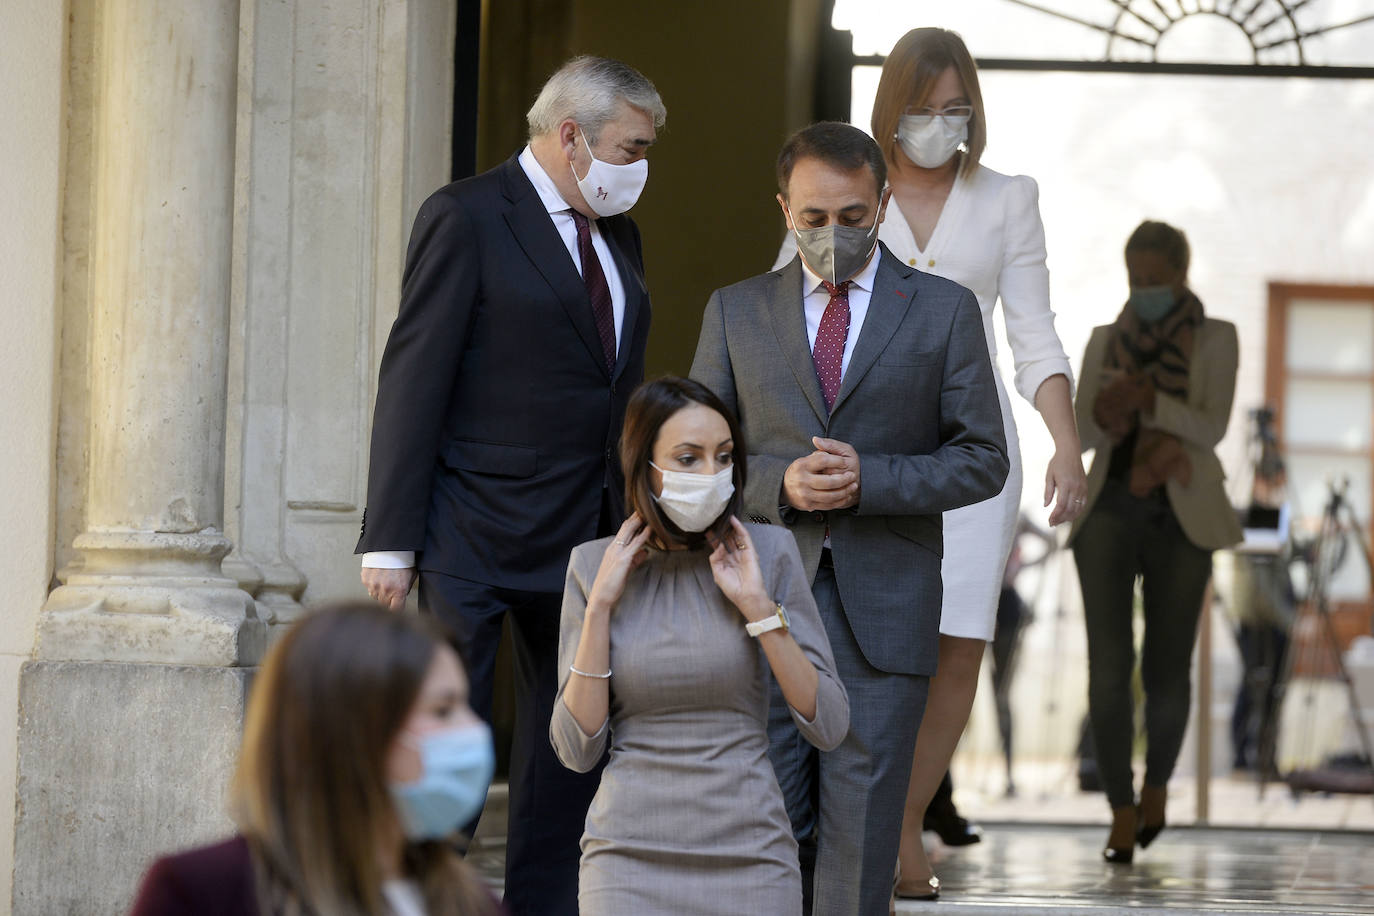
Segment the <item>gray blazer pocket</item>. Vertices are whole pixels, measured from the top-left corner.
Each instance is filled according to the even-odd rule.
[[[887,368],[915,367],[937,365],[944,359],[945,351],[940,348],[922,351],[912,351],[894,350],[890,348],[879,357],[877,364]]]
[[[927,549],[939,557],[943,557],[943,532],[940,517],[918,516],[886,516],[887,525],[894,533]]]
[[[450,441],[443,451],[442,459],[445,465],[450,468],[500,476],[518,478],[530,477],[535,473],[537,465],[537,451],[534,447],[458,439]]]

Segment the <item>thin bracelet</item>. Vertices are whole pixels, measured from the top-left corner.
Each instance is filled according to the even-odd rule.
[[[596,674],[583,671],[574,666],[570,665],[570,670],[572,673],[583,677],[595,679],[609,679],[613,672],[609,669],[603,674]]]

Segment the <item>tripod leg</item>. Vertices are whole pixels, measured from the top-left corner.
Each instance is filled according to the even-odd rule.
[[[1374,777],[1374,748],[1365,725],[1358,695],[1345,663],[1329,613],[1323,601],[1322,606],[1324,628],[1336,660],[1338,671],[1346,689],[1350,714],[1370,772]],[[1366,537],[1357,517],[1342,495],[1340,501],[1345,510],[1346,519],[1360,553],[1365,562],[1370,582],[1374,584],[1374,559],[1371,555]]]

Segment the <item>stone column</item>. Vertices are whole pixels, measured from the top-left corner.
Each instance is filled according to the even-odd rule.
[[[129,0],[100,6],[91,313],[89,374],[91,417],[86,529],[74,542],[84,561],[50,597],[39,620],[38,658],[251,666],[261,654],[265,634],[250,597],[220,570],[230,544],[222,534],[226,363],[231,254],[238,13],[238,0],[186,4],[177,0]]]
[[[81,916],[127,912],[141,874],[153,857],[231,833],[224,793],[237,754],[249,681],[266,639],[252,598],[220,569],[231,544],[222,532],[226,378],[240,0],[119,0],[71,0],[72,31],[95,29],[93,60],[75,58],[70,65],[94,73],[88,366],[63,369],[86,377],[91,405],[84,530],[73,542],[81,556],[38,614],[36,654],[20,671],[13,912],[17,916],[59,913]]]

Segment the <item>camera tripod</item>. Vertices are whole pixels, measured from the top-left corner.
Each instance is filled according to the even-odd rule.
[[[1357,692],[1344,661],[1331,615],[1329,594],[1332,577],[1347,553],[1347,538],[1351,538],[1366,565],[1372,583],[1374,583],[1374,564],[1363,529],[1346,497],[1349,485],[1348,479],[1328,484],[1329,495],[1316,536],[1303,550],[1308,569],[1307,593],[1303,604],[1316,619],[1321,643],[1329,650],[1347,697],[1349,713],[1369,771],[1370,786],[1331,786],[1328,780],[1317,779],[1311,771],[1298,770],[1288,774],[1287,781],[1295,793],[1305,789],[1320,789],[1352,791],[1374,791],[1374,747],[1365,726]],[[1276,688],[1279,704],[1287,692],[1295,667],[1296,648],[1290,644]],[[1261,760],[1273,760],[1276,727],[1271,723],[1261,738]],[[1268,776],[1267,767],[1261,767],[1261,792]]]

